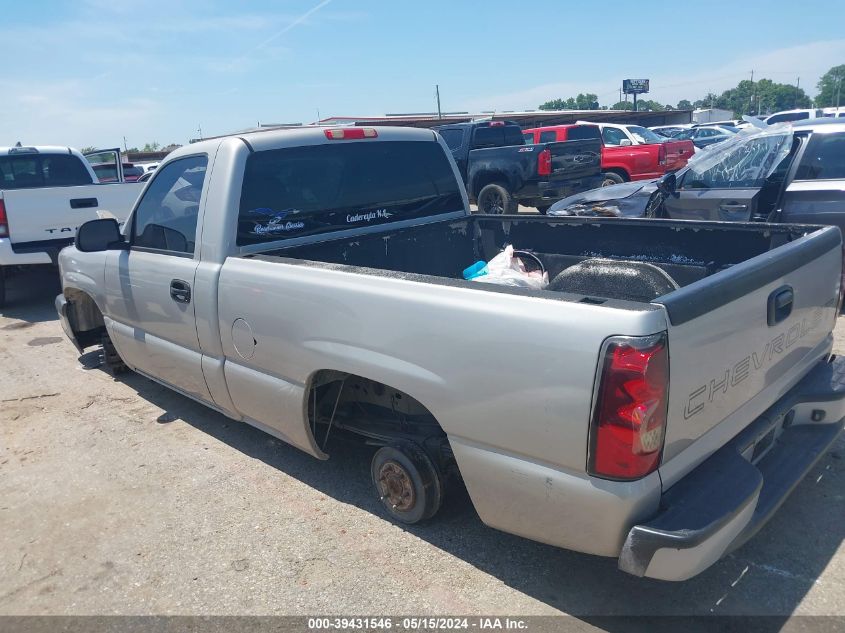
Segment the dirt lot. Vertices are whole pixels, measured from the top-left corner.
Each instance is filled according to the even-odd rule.
[[[8,306],[0,316],[0,614],[546,614],[569,613],[589,622],[589,616],[620,614],[845,614],[845,491],[845,443],[841,438],[756,539],[700,576],[681,585],[640,580],[617,571],[615,561],[563,551],[488,529],[479,521],[464,492],[452,490],[440,519],[429,525],[404,529],[384,519],[367,480],[370,450],[336,443],[331,461],[322,463],[248,426],[230,420],[134,374],[117,381],[99,367],[98,351],[80,356],[64,338],[51,304],[57,289],[52,274],[14,279]],[[839,345],[845,352],[845,321],[838,327]]]

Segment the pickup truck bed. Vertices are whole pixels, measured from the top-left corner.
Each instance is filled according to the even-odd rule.
[[[126,366],[323,459],[344,447],[331,442],[341,436],[377,445],[371,473],[386,513],[400,521],[417,522],[435,514],[450,476],[460,474],[482,520],[494,527],[551,544],[620,559],[620,567],[634,574],[673,580],[688,578],[718,560],[744,531],[785,497],[789,481],[797,481],[832,439],[845,413],[839,382],[814,378],[826,367],[840,369],[829,357],[839,289],[841,237],[835,228],[613,219],[472,215],[443,141],[426,130],[383,130],[274,132],[198,143],[175,153],[156,171],[122,237],[105,221],[84,225],[74,246],[60,254],[64,293],[56,299],[65,331],[80,349],[103,341],[111,367]],[[505,244],[534,252],[552,278],[547,290],[504,287],[462,280],[462,270],[477,260],[493,258]],[[747,463],[726,481],[748,494],[716,507],[697,473],[711,470],[725,447],[733,447]],[[763,493],[732,481],[753,471],[763,477]],[[427,170],[409,179],[407,165]],[[208,155],[214,156],[213,173],[205,175]],[[680,538],[698,527],[700,540]],[[195,232],[183,233],[193,217]],[[394,168],[395,178],[379,177]]]

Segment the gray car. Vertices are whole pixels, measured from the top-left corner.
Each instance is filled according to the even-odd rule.
[[[699,154],[683,169],[663,179],[630,183],[607,187],[564,199],[550,208],[549,215],[611,215],[631,217],[662,217],[687,220],[766,221],[789,223],[813,223],[833,225],[845,230],[845,123],[836,119],[815,119],[799,125],[784,124],[763,129],[742,131],[724,144]]]

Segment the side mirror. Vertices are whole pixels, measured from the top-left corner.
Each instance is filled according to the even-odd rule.
[[[658,179],[656,184],[658,189],[665,195],[668,196],[674,194],[676,190],[677,180],[674,173],[668,173]]]
[[[75,247],[82,252],[98,252],[113,249],[122,249],[126,247],[126,242],[120,231],[118,222],[113,218],[88,221],[79,227],[75,239]]]
[[[621,139],[619,143],[619,146],[627,147],[628,146],[632,146],[633,142],[629,139]]]

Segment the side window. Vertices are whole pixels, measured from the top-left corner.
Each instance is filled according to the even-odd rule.
[[[814,134],[806,149],[796,172],[795,180],[838,179],[845,179],[845,133],[838,134]]]
[[[527,133],[523,133],[524,144],[529,145],[534,144],[534,133],[532,132],[525,132]]]
[[[618,146],[622,140],[627,138],[623,131],[615,128],[604,128],[602,131],[602,138],[605,144],[608,145]]]
[[[555,131],[545,131],[540,133],[540,143],[554,142],[557,140]]]
[[[454,151],[462,146],[464,130],[459,128],[457,129],[444,129],[439,131],[439,133],[446,143],[450,150]]]
[[[134,214],[131,242],[133,246],[180,253],[193,254],[195,246],[197,221],[201,196],[207,167],[207,157],[203,155],[188,157],[174,161],[157,170]]]

